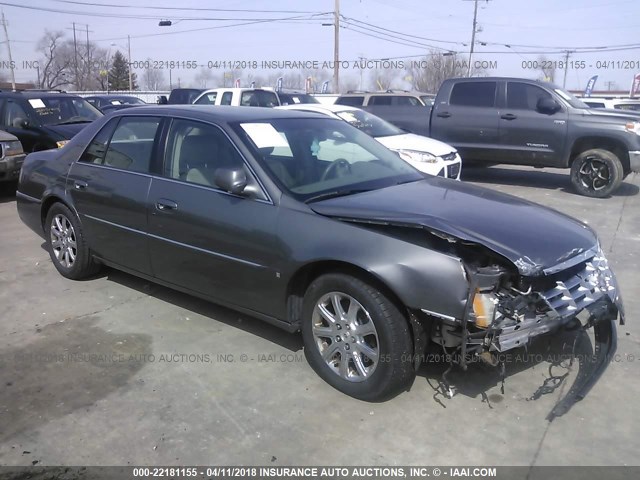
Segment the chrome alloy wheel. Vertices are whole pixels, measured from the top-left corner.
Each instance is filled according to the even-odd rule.
[[[51,247],[55,257],[60,265],[66,268],[71,268],[76,260],[77,252],[76,234],[72,224],[66,216],[61,214],[57,214],[52,218],[50,229],[50,233]]]
[[[367,380],[374,372],[379,361],[380,351],[378,336],[375,326],[367,310],[354,298],[344,293],[338,292],[330,292],[321,297],[316,304],[312,316],[312,331],[316,346],[327,365],[338,375],[345,380],[352,382],[361,382]]]
[[[604,189],[610,183],[611,173],[607,164],[600,160],[598,157],[593,156],[587,158],[584,163],[580,168],[578,173],[580,181],[584,187],[594,191],[598,191]]]

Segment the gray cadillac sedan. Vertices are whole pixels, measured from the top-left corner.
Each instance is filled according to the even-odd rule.
[[[476,359],[499,366],[501,353],[526,346],[537,337],[567,328],[594,328],[597,360],[578,376],[567,397],[557,405],[551,415],[560,415],[585,394],[603,372],[616,346],[615,320],[625,321],[616,280],[592,230],[579,221],[524,200],[460,182],[422,174],[373,139],[347,123],[308,113],[257,108],[194,106],[151,106],[122,110],[93,122],[61,149],[30,154],[23,165],[17,196],[19,216],[29,227],[45,238],[54,267],[66,278],[79,279],[95,273],[104,264],[247,313],[292,332],[302,331],[307,361],[324,380],[347,395],[370,401],[387,398],[410,386],[425,351],[445,351],[452,364],[464,368]]]

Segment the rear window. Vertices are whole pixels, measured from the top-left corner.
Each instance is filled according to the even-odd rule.
[[[341,105],[356,106],[362,106],[364,102],[364,96],[349,96],[347,97],[339,97],[335,102],[335,104]]]
[[[462,82],[454,85],[450,99],[450,104],[455,105],[477,107],[495,107],[495,101],[497,85],[496,82]]]
[[[272,107],[279,106],[279,101],[275,93],[275,92],[263,90],[256,90],[254,91],[246,91],[242,93],[241,98],[240,104],[243,106]]]

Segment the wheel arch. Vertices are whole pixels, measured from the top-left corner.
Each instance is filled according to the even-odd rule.
[[[609,151],[618,157],[623,167],[623,171],[625,175],[630,172],[630,161],[627,146],[621,141],[617,139],[609,137],[593,136],[589,136],[587,137],[582,137],[575,140],[572,146],[568,166],[571,167],[576,158],[582,153],[588,150],[595,149],[601,149]]]
[[[410,311],[393,289],[382,279],[373,273],[355,264],[343,261],[333,260],[319,260],[303,265],[292,275],[288,283],[286,292],[287,314],[288,320],[293,325],[299,325],[301,320],[302,308],[304,296],[310,284],[316,279],[322,275],[330,273],[338,273],[350,275],[375,287],[392,301],[411,326],[409,317]]]
[[[59,203],[63,204],[73,212],[79,220],[79,217],[75,208],[67,201],[60,195],[56,194],[52,194],[45,197],[42,202],[40,215],[41,225],[44,232],[45,228],[45,221],[49,211],[54,204]]]

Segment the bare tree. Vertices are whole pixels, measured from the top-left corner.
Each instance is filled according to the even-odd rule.
[[[415,62],[412,62],[407,70],[412,82],[414,88],[422,92],[433,93],[437,92],[442,82],[446,79],[455,77],[466,76],[468,64],[466,60],[461,60],[454,54],[447,54],[437,51],[432,50],[428,55]],[[472,68],[471,72],[472,76],[483,75],[485,70]]]
[[[202,67],[198,72],[195,77],[195,83],[197,87],[202,89],[211,88],[214,86],[214,75],[211,69],[206,68]]]
[[[50,31],[46,30],[44,35],[37,43],[36,50],[43,56],[43,60],[39,63],[42,64],[41,83],[44,88],[53,89],[72,84],[73,57],[64,40],[64,33],[61,31]]]
[[[152,68],[153,62],[149,57],[148,62],[148,66],[144,70],[141,77],[142,85],[144,89],[154,91],[160,90],[162,85],[164,84],[164,75],[162,70]]]
[[[555,62],[550,60],[546,56],[540,55],[537,60],[538,69],[542,72],[542,76],[541,80],[552,82],[554,82],[555,78],[556,69],[555,68]]]
[[[397,69],[390,68],[384,69],[376,69],[371,70],[370,77],[370,84],[374,89],[383,90],[387,90],[395,88],[398,88],[401,79],[402,71]]]

